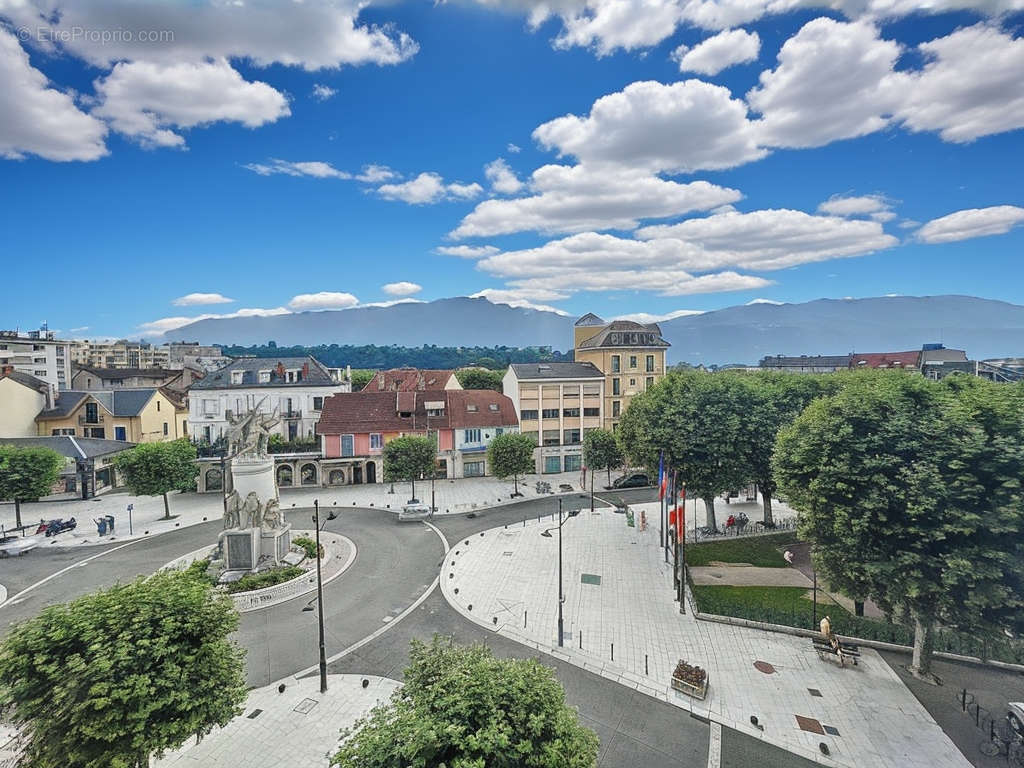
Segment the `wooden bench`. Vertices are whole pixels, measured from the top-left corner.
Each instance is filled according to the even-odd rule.
[[[857,645],[839,642],[839,649],[842,653],[841,656],[833,646],[822,640],[813,640],[813,646],[820,659],[824,660],[829,657],[838,658],[840,662],[841,666],[845,666],[845,660],[850,659],[856,667],[858,660],[861,655]]]

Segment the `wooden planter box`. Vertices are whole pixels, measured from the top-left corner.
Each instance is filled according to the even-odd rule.
[[[671,687],[675,690],[686,694],[696,699],[703,700],[706,698],[709,680],[708,676],[705,676],[704,680],[701,685],[696,686],[679,678],[673,676],[671,680]]]

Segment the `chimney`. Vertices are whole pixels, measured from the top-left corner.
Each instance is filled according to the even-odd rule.
[[[279,362],[276,367],[276,373],[279,378],[284,378],[285,374],[285,369],[283,363]]]
[[[14,372],[14,366],[6,364],[0,367],[0,377],[4,377],[8,376]]]
[[[309,375],[309,365],[308,361],[303,363],[302,370],[302,378],[307,379]]]

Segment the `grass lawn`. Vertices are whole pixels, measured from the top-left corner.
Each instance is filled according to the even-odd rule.
[[[789,626],[811,628],[813,623],[813,606],[808,596],[809,590],[802,587],[747,587],[708,585],[691,586],[701,612],[724,616],[729,616]],[[820,591],[818,597],[818,620],[828,613],[835,627],[850,615],[842,606],[834,603]]]
[[[715,561],[731,563],[748,563],[754,566],[767,567],[788,567],[779,549],[797,541],[796,534],[790,531],[780,533],[704,542],[687,545],[685,555],[687,566],[703,566]]]

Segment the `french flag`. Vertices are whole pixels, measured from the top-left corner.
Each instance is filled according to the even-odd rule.
[[[663,450],[659,454],[658,482],[659,486],[659,499],[664,499],[666,491],[666,474],[664,470],[664,461]]]

